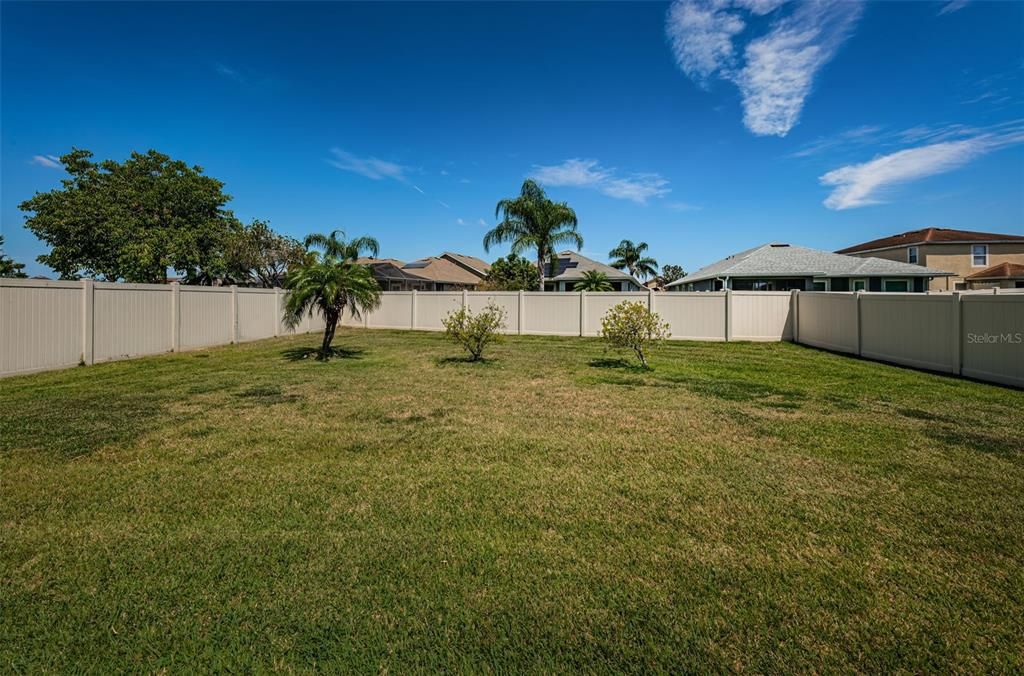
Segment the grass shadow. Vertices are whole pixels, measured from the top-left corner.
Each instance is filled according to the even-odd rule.
[[[302,397],[296,394],[285,394],[279,385],[260,385],[254,386],[235,394],[236,398],[247,400],[254,404],[263,405],[269,405],[299,401]]]
[[[332,347],[327,354],[322,354],[319,348],[311,347],[296,347],[283,350],[281,353],[286,360],[295,362],[310,359],[317,361],[325,362],[335,358],[342,359],[361,359],[365,350],[339,347]]]
[[[639,364],[634,363],[624,358],[596,358],[587,363],[592,368],[611,369],[615,369],[635,373],[646,373],[654,370],[649,367],[645,367]]]
[[[434,359],[435,365],[440,368],[456,364],[463,364],[483,366],[492,366],[497,364],[497,359],[489,358],[482,358],[474,360],[471,356],[449,356],[447,357],[439,357]]]

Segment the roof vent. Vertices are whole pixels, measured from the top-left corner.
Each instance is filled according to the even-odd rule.
[[[786,243],[774,243],[770,245],[773,248],[782,248],[789,247],[790,245]]]

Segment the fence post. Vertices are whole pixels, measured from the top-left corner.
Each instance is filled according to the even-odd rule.
[[[732,289],[726,289],[724,298],[725,306],[725,339],[727,343],[733,339],[733,329],[732,322],[733,318],[732,299]]]
[[[952,362],[953,372],[958,375],[962,375],[962,345],[963,341],[962,334],[962,327],[963,323],[962,314],[962,301],[960,291],[954,291],[952,294],[953,311],[952,332],[953,336],[952,345]]]
[[[524,310],[525,291],[519,290],[518,295],[518,332],[517,330],[518,335],[523,335]]]
[[[467,309],[468,305],[468,292],[465,288],[462,291],[462,307]]]
[[[648,289],[648,310],[653,313],[655,310],[655,302],[654,297],[655,299],[654,293],[655,295],[654,289]]]
[[[411,330],[415,330],[416,326],[417,310],[417,290],[413,289],[411,292]]]
[[[581,291],[579,295],[580,297],[580,306],[579,329],[579,334],[581,337],[585,335],[586,313],[586,309],[587,291]]]
[[[278,337],[280,335],[281,315],[281,302],[280,304],[281,296],[279,287],[274,287],[274,337]]]
[[[856,338],[857,353],[858,357],[862,355],[862,298],[863,293],[862,289],[855,292],[855,306],[856,326],[857,340]]]
[[[238,304],[237,285],[230,285],[231,295],[231,344],[238,344]]]
[[[176,281],[170,283],[171,297],[171,339],[172,351],[176,352],[180,351],[180,284]]]
[[[94,364],[94,281],[90,279],[82,280],[82,362],[87,365]]]
[[[791,302],[790,313],[792,324],[791,334],[793,343],[799,343],[799,289],[791,289]]]

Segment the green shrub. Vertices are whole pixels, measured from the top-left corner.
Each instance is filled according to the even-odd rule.
[[[465,306],[451,312],[442,319],[447,336],[469,352],[471,361],[479,361],[482,357],[486,346],[500,340],[500,331],[506,327],[505,320],[506,314],[504,309],[490,302],[484,309],[475,314]]]
[[[669,337],[669,325],[661,320],[658,314],[650,311],[643,302],[624,301],[608,310],[602,319],[601,336],[611,348],[633,350],[643,367],[648,368],[646,353]]]

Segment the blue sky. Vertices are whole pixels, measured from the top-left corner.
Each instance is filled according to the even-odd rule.
[[[472,4],[2,3],[0,222],[8,251],[34,274],[47,272],[34,258],[46,249],[23,229],[19,201],[58,185],[63,172],[51,160],[74,146],[90,149],[100,158],[121,158],[153,147],[223,180],[239,218],[268,218],[274,228],[295,236],[338,228],[379,238],[384,256],[408,260],[449,250],[484,256],[481,237],[494,221],[495,201],[515,194],[525,176],[540,178],[553,198],[568,201],[577,211],[587,254],[601,259],[622,237],[647,241],[656,259],[691,270],[734,252],[771,240],[829,249],[926,225],[1024,234],[1024,2],[801,3],[778,0],[688,0],[680,2]]]

